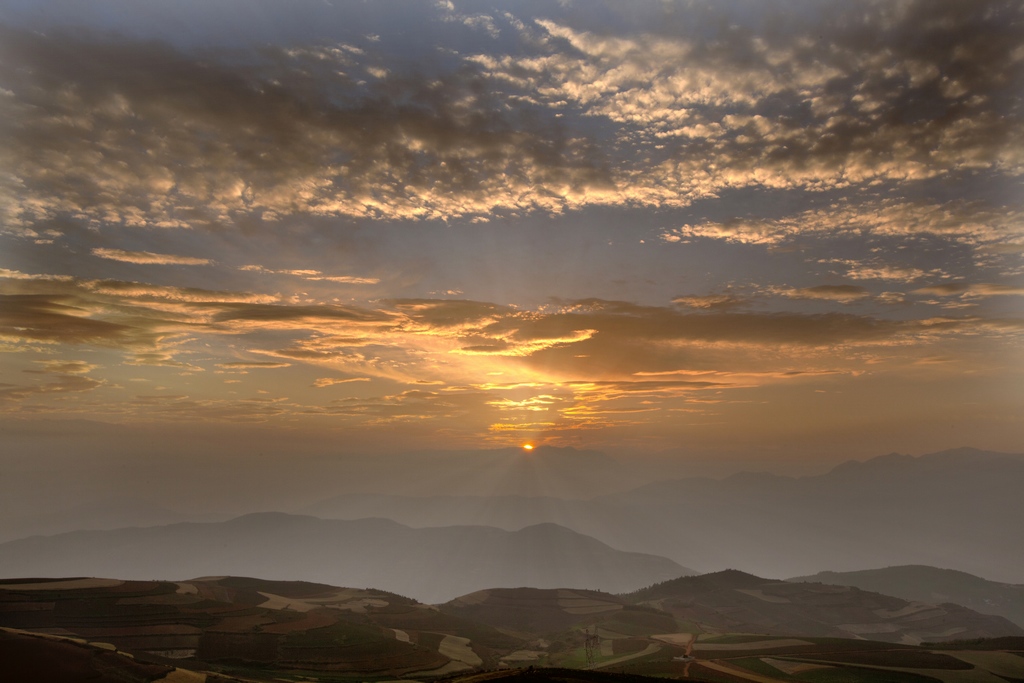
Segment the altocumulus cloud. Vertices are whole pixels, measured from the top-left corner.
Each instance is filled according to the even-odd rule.
[[[877,182],[899,184],[967,172],[1019,175],[1024,165],[1024,135],[1012,116],[1024,73],[1020,4],[909,2],[894,6],[857,4],[806,22],[794,18],[754,31],[721,5],[666,9],[659,21],[625,30],[574,27],[566,20],[516,18],[506,14],[460,16],[461,25],[486,27],[493,50],[461,55],[426,75],[401,64],[378,65],[365,51],[349,45],[278,49],[233,55],[190,54],[159,44],[4,30],[2,68],[4,117],[10,122],[9,181],[3,196],[7,230],[32,234],[34,225],[62,214],[134,226],[210,226],[250,214],[269,220],[299,213],[401,219],[562,211],[592,205],[683,206],[737,187],[826,191]],[[779,234],[740,230],[733,237]],[[511,38],[516,52],[501,52]]]
[[[135,264],[158,265],[210,265],[210,259],[204,258],[161,254],[144,251],[132,251],[110,248],[92,248],[92,254],[101,258]]]

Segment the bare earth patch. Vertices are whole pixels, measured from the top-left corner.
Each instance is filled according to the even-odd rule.
[[[700,666],[730,675],[753,681],[757,683],[780,683],[780,679],[776,679],[751,672],[747,670],[720,662],[712,661],[700,661]]]
[[[597,614],[622,609],[622,605],[614,602],[581,595],[567,589],[559,589],[558,594],[558,604],[566,613],[577,615]]]
[[[737,592],[748,595],[769,603],[782,604],[787,604],[792,602],[788,598],[777,596],[767,595],[762,590],[756,589],[735,589]]]
[[[257,606],[268,609],[287,610],[302,612],[307,612],[315,608],[324,607],[356,613],[365,613],[368,607],[386,608],[389,603],[381,599],[369,597],[367,592],[356,589],[344,589],[330,594],[304,598],[289,598],[269,593],[258,592],[268,600]]]
[[[175,592],[164,594],[148,596],[140,596],[128,598],[121,598],[117,600],[116,604],[121,605],[183,605],[196,603],[203,599],[197,594],[192,594]]]
[[[1024,680],[1024,658],[1007,652],[975,651],[960,651],[958,652],[942,652],[961,660],[987,670],[997,675]]]
[[[738,643],[704,643],[698,642],[694,645],[694,649],[698,651],[734,651],[779,649],[788,647],[813,645],[810,642],[797,639],[776,639]]]
[[[688,633],[671,633],[669,634],[660,634],[651,636],[652,639],[661,641],[671,645],[675,645],[685,647],[695,638],[694,634]]]
[[[644,650],[606,661],[596,664],[590,668],[595,669],[604,668],[622,663],[634,659],[649,655],[660,651],[661,646],[657,644],[651,643]]]
[[[967,627],[953,627],[941,632],[916,632],[911,635],[919,637],[924,641],[934,642],[949,639],[953,636],[967,632]]]
[[[203,673],[179,669],[175,669],[169,673],[163,678],[159,680],[165,683],[205,683],[207,679],[207,675]]]
[[[924,611],[935,610],[935,606],[924,603],[913,602],[902,608],[897,610],[876,609],[873,613],[881,618],[886,619],[904,617]]]
[[[500,658],[502,662],[519,662],[536,661],[546,653],[542,651],[530,650],[518,650]]]
[[[336,623],[336,619],[327,614],[319,613],[308,613],[301,620],[290,622],[277,623],[261,627],[264,633],[285,634],[295,631],[304,631],[324,627]]]
[[[786,674],[792,675],[806,671],[819,669],[834,668],[828,665],[805,662],[798,662],[765,657],[760,660]]]
[[[470,639],[452,635],[445,635],[438,648],[439,653],[452,659],[466,664],[472,667],[483,665],[482,659],[469,647]]]
[[[569,614],[576,615],[580,615],[597,614],[621,610],[623,606],[621,605],[607,603],[604,605],[598,605],[586,607],[582,606],[578,607],[563,607],[563,611]]]
[[[410,674],[410,676],[439,677],[472,669],[473,667],[461,662],[455,661],[451,661],[446,664],[436,669],[430,670],[417,671]]]
[[[307,612],[316,606],[297,599],[284,597],[268,593],[260,592],[258,593],[268,599],[257,606],[261,608],[279,610],[288,610],[300,612]]]
[[[10,584],[0,584],[0,589],[24,591],[27,590],[66,590],[96,588],[106,588],[124,585],[125,581],[113,579],[87,578],[73,580],[32,583]]]
[[[147,653],[162,657],[169,659],[187,659],[195,657],[196,649],[176,649],[174,650],[146,650]]]
[[[490,595],[490,590],[481,590],[460,597],[455,600],[456,603],[466,605],[474,605],[486,602]]]
[[[841,624],[836,627],[856,635],[884,633],[893,633],[900,630],[898,626],[890,623],[865,623],[861,624]]]

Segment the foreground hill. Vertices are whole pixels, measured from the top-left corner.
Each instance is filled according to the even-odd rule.
[[[1002,617],[982,614],[955,604],[936,605],[909,601],[848,586],[773,581],[735,570],[727,570],[719,573],[675,579],[626,595],[630,601],[663,610],[684,621],[694,622],[718,631],[818,637],[864,638],[895,643],[916,644],[927,641],[959,640],[1008,636],[1024,636],[1024,629]]]
[[[627,492],[581,500],[514,497],[412,497],[369,495],[334,497],[308,508],[316,515],[335,518],[386,517],[414,526],[474,523],[514,529],[541,522],[555,522],[623,550],[659,554],[698,570],[709,571],[738,566],[763,576],[783,577],[810,574],[826,566],[836,570],[853,570],[868,566],[920,564],[953,568],[1000,581],[1018,583],[1024,580],[1024,523],[1024,496],[1020,495],[1020,482],[1024,481],[1024,455],[1002,454],[963,448],[917,457],[890,453],[864,462],[850,461],[820,476],[790,477],[761,473],[742,473],[724,479],[690,478],[662,481]]]
[[[276,579],[304,578],[333,585],[372,586],[436,604],[473,590],[497,586],[557,587],[569,585],[621,593],[692,572],[664,557],[618,551],[594,539],[553,524],[536,525],[513,532],[478,526],[413,529],[382,518],[345,521],[264,512],[218,523],[185,523],[158,527],[76,532],[47,537],[34,537],[0,544],[0,576],[61,576],[65,575],[114,576],[143,580],[208,575],[253,574]]]
[[[460,620],[403,597],[381,591],[343,588],[314,583],[271,581],[234,577],[211,577],[181,582],[128,581],[107,579],[17,580],[0,584],[0,626],[80,638],[87,642],[132,653],[144,661],[185,666],[192,669],[257,671],[268,668],[296,672],[336,672],[362,676],[425,673],[440,675],[497,661],[489,655],[493,648],[512,649],[519,641],[487,627]],[[478,651],[467,647],[471,636]]]
[[[631,604],[621,597],[602,592],[573,589],[553,589],[518,588],[514,589],[488,589],[463,596],[438,607],[443,613],[455,615],[501,629],[517,632],[554,636],[563,631],[574,629],[591,629],[595,632],[617,633],[641,636],[674,631],[677,627],[676,620],[667,613]]]
[[[23,683],[148,683],[152,681],[220,683],[246,683],[242,679],[213,673],[200,673],[170,665],[140,662],[133,655],[99,643],[91,643],[75,638],[34,633],[13,629],[0,628],[0,680]]]
[[[837,572],[825,571],[814,575],[789,579],[794,582],[816,582],[857,587],[863,590],[878,592],[914,601],[934,603],[956,603],[982,613],[1002,616],[1024,628],[1024,585],[1006,584],[986,580],[964,572],[918,565],[908,565],[879,569],[848,572]]]
[[[854,638],[819,637],[808,633],[831,632],[831,622],[862,618],[867,608],[875,624],[895,624],[907,634],[915,618],[926,628],[941,626],[965,638],[1006,625],[1004,620],[963,609],[934,614],[935,609],[849,588],[802,592],[809,584],[771,582],[738,571],[667,581],[627,596],[577,589],[484,589],[435,607],[380,590],[337,587],[319,583],[232,577],[207,577],[175,582],[82,578],[56,579],[8,579],[0,582],[0,681],[147,683],[153,679],[176,683],[301,680],[355,681],[408,679],[424,681],[465,673],[462,683],[527,677],[612,683],[619,678],[543,671],[541,667],[562,667],[734,683],[769,679],[810,683],[995,683],[1024,679],[1024,635],[926,646],[878,640],[899,633],[883,630]],[[789,633],[804,624],[810,631]],[[736,633],[753,626],[759,631]]]

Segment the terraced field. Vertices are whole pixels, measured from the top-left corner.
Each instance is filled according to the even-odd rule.
[[[0,625],[49,635],[75,637],[91,643],[103,643],[165,668],[178,666],[203,670],[265,675],[268,669],[299,673],[363,676],[384,675],[395,676],[419,671],[439,669],[455,661],[467,668],[465,660],[483,664],[482,658],[473,654],[467,636],[458,660],[418,642],[418,631],[408,627],[418,621],[433,628],[436,612],[409,599],[384,592],[345,589],[302,582],[271,582],[233,577],[215,577],[178,583],[93,580],[6,582],[0,590]],[[395,629],[400,623],[406,627],[404,640],[395,637]],[[474,634],[490,630],[476,626]],[[509,640],[497,633],[497,640]]]
[[[724,573],[628,596],[573,589],[493,589],[475,592],[440,606],[429,606],[392,593],[303,582],[272,581],[235,577],[209,577],[176,582],[87,579],[11,580],[0,583],[0,626],[20,630],[6,633],[6,641],[31,637],[70,653],[67,660],[125,669],[110,682],[214,683],[217,676],[255,680],[313,680],[343,683],[405,679],[425,681],[477,672],[554,667],[727,683],[1008,683],[1024,680],[1024,636],[929,645],[810,635],[832,631],[817,618],[819,607],[807,608],[807,593],[790,593],[785,602],[763,599],[774,587],[755,588],[757,577]],[[849,589],[825,589],[811,591],[839,611],[833,622],[870,609],[887,611],[876,618],[908,619],[934,610]],[[746,606],[751,601],[790,619],[773,629],[753,630]],[[105,671],[81,665],[78,680],[104,680]],[[810,633],[795,633],[793,610],[802,615]],[[0,657],[0,680],[29,680],[10,676],[11,667]],[[747,627],[739,632],[720,626],[732,619]],[[40,642],[33,641],[24,650],[42,656]],[[70,646],[91,648],[88,659]],[[710,608],[715,600],[733,607]]]

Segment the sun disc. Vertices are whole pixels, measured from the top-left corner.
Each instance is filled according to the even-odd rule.
[[[523,445],[523,449],[529,451],[534,449],[533,445],[528,443]]]

